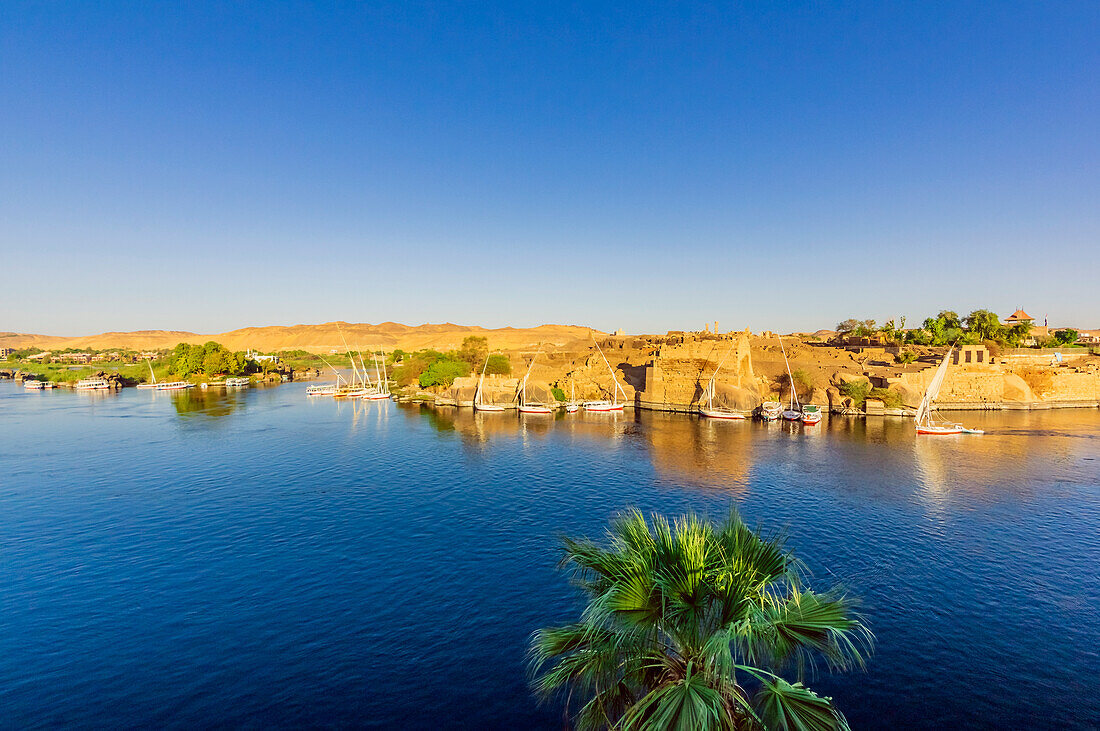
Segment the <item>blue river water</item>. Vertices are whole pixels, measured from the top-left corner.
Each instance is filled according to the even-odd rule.
[[[859,598],[877,641],[866,672],[817,676],[809,685],[834,699],[855,728],[1096,728],[1100,716],[1100,410],[966,414],[987,436],[915,437],[910,421],[833,418],[818,426],[709,421],[664,414],[528,416],[306,398],[300,384],[231,392],[156,393],[131,389],[111,394],[29,392],[0,381],[0,727],[369,726],[399,728],[561,728],[561,707],[538,704],[528,689],[525,650],[532,630],[576,618],[579,598],[556,566],[560,534],[600,536],[610,516],[628,507],[673,514],[694,510],[720,517],[732,507],[767,530],[784,530],[820,589],[840,584]]]

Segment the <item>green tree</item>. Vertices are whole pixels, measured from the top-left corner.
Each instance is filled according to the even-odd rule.
[[[469,364],[472,368],[479,368],[484,362],[488,352],[487,338],[482,336],[475,336],[471,335],[464,338],[462,345],[457,354],[458,359],[462,360]]]
[[[844,716],[826,699],[802,685],[803,669],[819,657],[837,670],[862,665],[872,639],[848,599],[836,592],[822,594],[801,588],[800,564],[777,537],[765,537],[746,526],[734,512],[718,526],[690,514],[673,523],[654,515],[651,524],[636,510],[613,521],[607,546],[587,540],[564,539],[564,565],[572,569],[588,601],[579,623],[541,629],[533,636],[531,650],[535,690],[544,697],[565,696],[566,711],[579,729],[799,729],[807,731],[848,728]],[[790,668],[797,676],[794,684],[778,674]],[[574,713],[572,699],[582,704]]]
[[[489,356],[484,370],[488,374],[507,375],[511,373],[511,364],[507,357],[502,354],[494,354]]]
[[[432,362],[424,372],[418,378],[419,385],[424,388],[435,386],[451,386],[456,378],[467,375],[471,369],[470,365],[465,361],[454,359],[442,359]]]
[[[1068,346],[1074,344],[1077,340],[1080,334],[1074,329],[1064,329],[1053,332],[1053,338],[1056,343],[1061,346]]]
[[[996,314],[988,310],[980,309],[971,312],[965,319],[966,329],[980,340],[989,339],[1000,340],[1004,329]]]
[[[948,310],[943,310],[938,313],[937,318],[939,320],[943,323],[944,328],[961,328],[962,324],[958,314],[956,312]]]
[[[839,334],[844,335],[851,334],[861,325],[860,321],[850,318],[837,324],[836,329]]]

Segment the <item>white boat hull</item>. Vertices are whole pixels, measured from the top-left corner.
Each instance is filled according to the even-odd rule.
[[[802,412],[794,410],[787,410],[782,413],[782,418],[789,421],[802,421]]]
[[[699,412],[702,416],[713,419],[732,420],[744,420],[747,418],[744,414],[723,409],[705,408],[701,408]]]
[[[475,404],[473,408],[477,411],[490,412],[502,412],[506,409],[502,406],[494,404]]]
[[[608,412],[623,411],[625,405],[608,402],[589,402],[582,405],[585,411],[600,412]]]

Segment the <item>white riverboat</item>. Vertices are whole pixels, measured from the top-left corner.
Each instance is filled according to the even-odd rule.
[[[78,391],[101,390],[111,389],[111,383],[103,378],[91,378],[77,381],[74,387]]]
[[[224,384],[227,387],[246,387],[250,386],[251,382],[250,378],[246,377],[231,377],[225,379]]]

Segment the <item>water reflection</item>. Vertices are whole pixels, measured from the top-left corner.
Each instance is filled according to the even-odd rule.
[[[244,405],[245,392],[237,390],[213,389],[202,389],[194,388],[172,392],[161,392],[151,391],[150,394],[155,398],[166,396],[170,399],[177,415],[190,419],[194,418],[216,420],[228,417]]]

